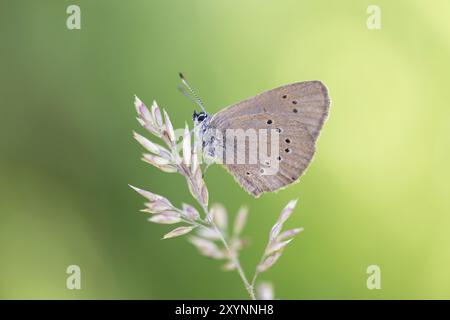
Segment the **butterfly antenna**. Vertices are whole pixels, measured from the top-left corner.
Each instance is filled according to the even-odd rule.
[[[180,85],[179,84],[178,89],[179,91],[193,103],[196,104],[198,104],[198,102],[192,97],[191,96],[188,92],[186,92],[185,88]]]
[[[187,82],[182,73],[180,71],[179,76],[183,84],[189,91],[192,97],[190,97],[186,91],[183,88],[179,87],[180,91],[186,96],[187,96],[194,102],[198,105],[199,105],[202,110],[202,111],[206,113],[206,110],[204,106],[202,101],[191,87]]]

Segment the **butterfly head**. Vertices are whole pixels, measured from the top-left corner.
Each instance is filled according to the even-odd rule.
[[[193,121],[196,123],[200,123],[202,122],[210,116],[206,113],[207,112],[202,111],[198,113],[196,112],[198,111],[194,110],[193,117]]]

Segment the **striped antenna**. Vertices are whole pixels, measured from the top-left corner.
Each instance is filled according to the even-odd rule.
[[[202,111],[206,113],[206,110],[201,99],[198,96],[188,83],[184,77],[184,76],[180,71],[179,76],[183,84],[189,91],[193,99],[191,98],[195,103],[201,107]],[[180,88],[180,90],[184,95],[188,96],[187,92],[185,90],[181,90]]]

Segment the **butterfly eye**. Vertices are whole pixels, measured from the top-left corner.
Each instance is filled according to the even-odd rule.
[[[200,122],[204,121],[207,117],[207,114],[203,112],[201,112],[195,115],[194,113],[194,117],[196,116],[197,121]]]

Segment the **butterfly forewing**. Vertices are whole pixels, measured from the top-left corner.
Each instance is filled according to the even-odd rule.
[[[261,114],[277,114],[296,119],[305,126],[313,137],[317,139],[324,122],[327,118],[330,102],[326,86],[321,81],[309,81],[290,84],[267,91],[228,107],[215,114],[213,120],[219,126],[225,127],[232,122],[234,118],[244,114],[250,115]]]
[[[241,186],[248,192],[258,197],[263,192],[275,191],[297,181],[309,164],[314,154],[316,141],[328,113],[330,101],[326,87],[320,81],[312,81],[291,84],[268,91],[238,103],[227,108],[214,115],[210,123],[210,128],[220,130],[225,138],[227,129],[258,129],[276,130],[278,141],[277,157],[270,160],[277,161],[275,165],[277,169],[275,173],[269,174],[269,167],[273,168],[275,163],[266,162],[258,157],[258,163],[228,163],[224,160],[224,165],[232,174]],[[236,147],[233,141],[224,141],[224,149]],[[267,150],[271,152],[271,139],[269,133],[267,143]]]

